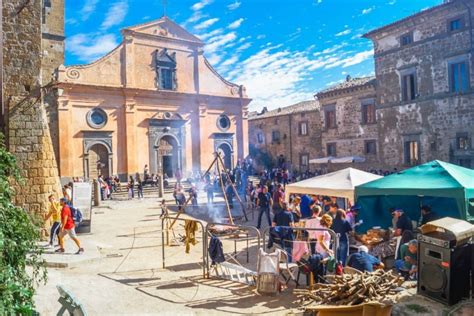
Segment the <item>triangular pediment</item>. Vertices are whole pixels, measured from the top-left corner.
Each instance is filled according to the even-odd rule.
[[[162,51],[158,51],[156,52],[157,54],[156,59],[158,63],[167,63],[176,64],[176,53],[174,53],[174,52],[170,54],[167,50],[168,49],[163,49]]]
[[[195,42],[200,44],[204,44],[199,38],[190,33],[185,29],[165,16],[157,20],[152,21],[142,24],[125,28],[125,30],[132,31],[136,33],[140,33],[150,35],[154,35],[160,37],[167,37],[175,40],[179,40]]]

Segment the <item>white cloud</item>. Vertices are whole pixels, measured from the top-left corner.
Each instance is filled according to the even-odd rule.
[[[226,34],[216,36],[209,39],[208,43],[205,47],[205,52],[212,54],[216,52],[216,51],[234,41],[237,37],[235,33],[231,32]]]
[[[243,18],[239,18],[239,19],[229,24],[228,27],[230,29],[236,29],[240,27],[240,26],[244,20]]]
[[[210,55],[210,56],[206,58],[210,64],[214,66],[218,64],[222,60],[222,56],[214,54]]]
[[[183,24],[183,26],[185,26],[189,24],[198,22],[199,21],[204,18],[208,17],[208,15],[204,14],[200,11],[195,11]]]
[[[235,1],[235,2],[228,5],[227,8],[230,10],[234,10],[240,7],[241,3],[240,1]]]
[[[207,40],[207,39],[223,33],[223,29],[216,29],[210,32],[199,35],[198,36],[200,39],[204,41]]]
[[[256,106],[264,104],[270,109],[282,106],[286,106],[304,100],[312,99],[313,91],[305,91],[301,86],[305,79],[310,77],[311,71],[308,69],[313,63],[304,52],[294,52],[287,50],[279,51],[280,45],[267,47],[246,59],[236,64],[233,64],[232,70],[227,74],[233,82],[245,85],[249,94],[254,100],[251,105],[253,111]]]
[[[396,0],[393,0],[388,3],[390,5],[394,5],[396,2]]]
[[[80,11],[81,20],[84,21],[88,20],[91,15],[95,10],[98,2],[98,0],[86,0],[84,4],[84,5]]]
[[[236,48],[236,51],[243,51],[251,47],[252,44],[249,42],[247,43],[246,43]]]
[[[128,3],[126,0],[123,0],[116,2],[112,5],[107,13],[105,18],[101,26],[101,30],[106,30],[113,26],[119,25],[123,22],[128,11]]]
[[[108,53],[115,48],[119,44],[116,40],[115,35],[111,34],[107,34],[98,36],[94,36],[93,34],[86,34],[80,33],[67,38],[66,43],[67,51],[76,56],[80,60],[84,62],[90,62],[99,58]]]
[[[342,67],[344,68],[355,65],[359,64],[373,56],[373,50],[368,50],[366,51],[360,52],[353,56],[345,59],[344,63]]]
[[[226,59],[227,60],[222,63],[222,66],[229,66],[235,64],[237,61],[238,63],[239,57],[235,55],[230,58]]]
[[[373,11],[374,7],[370,7],[362,10],[362,15],[364,15],[368,14]]]
[[[351,29],[347,29],[345,30],[340,32],[334,35],[337,37],[347,35],[351,33],[352,32]]]
[[[212,18],[207,20],[206,20],[200,23],[194,27],[197,30],[202,30],[207,28],[211,26],[220,20],[217,18]]]
[[[352,56],[345,58],[338,58],[333,62],[325,66],[325,69],[329,69],[341,66],[341,67],[346,68],[350,66],[356,65],[361,63],[373,56],[373,51],[371,48],[370,50],[359,52]]]
[[[193,11],[197,11],[201,10],[206,6],[212,3],[212,0],[202,0],[198,2],[191,6],[191,8]]]
[[[258,40],[263,39],[267,36],[263,34],[261,34],[256,37]]]

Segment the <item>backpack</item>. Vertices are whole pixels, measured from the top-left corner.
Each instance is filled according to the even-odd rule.
[[[73,219],[76,224],[80,224],[83,220],[83,216],[81,211],[78,209],[72,206],[70,207],[71,213],[71,215]]]

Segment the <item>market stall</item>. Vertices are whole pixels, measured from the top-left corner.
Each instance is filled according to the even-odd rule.
[[[349,199],[352,203],[354,199],[354,187],[368,182],[376,180],[382,177],[377,175],[352,168],[347,168],[335,172],[315,177],[305,180],[287,185],[285,189],[285,198],[288,202],[290,194],[306,194],[331,196]]]
[[[355,190],[356,202],[363,208],[357,217],[364,222],[358,228],[358,232],[365,232],[375,226],[386,228],[390,227],[392,223],[392,218],[389,210],[395,208],[402,208],[411,220],[418,221],[420,217],[420,205],[430,205],[434,213],[441,217],[450,217],[473,221],[474,217],[474,170],[436,160],[431,162],[402,171],[371,182],[356,186]]]

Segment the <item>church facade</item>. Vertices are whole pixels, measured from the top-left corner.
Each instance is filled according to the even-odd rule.
[[[123,41],[118,47],[102,58],[88,65],[62,66],[58,69],[58,92],[59,168],[62,179],[74,177],[95,178],[100,174],[107,176],[118,175],[124,181],[129,175],[142,174],[146,164],[150,173],[163,174],[173,178],[179,169],[183,173],[206,170],[212,161],[214,152],[221,152],[227,167],[231,168],[238,160],[246,157],[248,153],[248,106],[251,100],[247,97],[245,87],[227,81],[218,74],[203,56],[204,42],[164,16],[161,19],[122,30]]]

